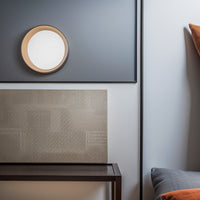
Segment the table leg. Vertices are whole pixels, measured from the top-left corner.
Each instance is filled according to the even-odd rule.
[[[112,195],[110,196],[112,196],[112,200],[115,200],[115,183],[116,182],[112,181],[111,186],[112,191]]]
[[[121,200],[121,177],[117,177],[116,179],[115,188],[116,200]]]

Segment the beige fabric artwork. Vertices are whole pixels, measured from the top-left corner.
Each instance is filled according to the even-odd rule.
[[[56,162],[103,163],[107,162],[107,90],[0,90],[0,162]]]

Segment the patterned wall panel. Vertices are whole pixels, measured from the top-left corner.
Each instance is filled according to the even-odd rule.
[[[20,90],[0,90],[0,162],[98,162],[107,162],[107,90]]]

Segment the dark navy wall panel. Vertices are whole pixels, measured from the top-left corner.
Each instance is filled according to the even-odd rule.
[[[0,82],[136,82],[136,0],[0,0],[0,78]],[[42,24],[53,25],[63,32],[68,40],[69,46],[69,53],[67,61],[63,67],[58,71],[54,73],[45,75],[33,71],[26,66],[22,59],[20,51],[21,42],[25,34],[33,27]]]

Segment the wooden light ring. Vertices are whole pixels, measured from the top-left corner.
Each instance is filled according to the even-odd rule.
[[[60,68],[62,67],[66,60],[68,55],[68,45],[67,40],[61,31],[60,31],[56,28],[52,26],[46,25],[40,25],[33,28],[27,33],[23,39],[21,46],[21,54],[25,62],[31,69],[40,73],[49,73],[54,72]],[[30,40],[33,36],[35,34],[40,31],[44,31],[42,30],[49,30],[54,32],[58,34],[62,39],[64,43],[65,47],[65,52],[64,56],[62,60],[58,65],[51,69],[41,69],[37,67],[37,66],[33,64],[28,55],[28,44]]]

